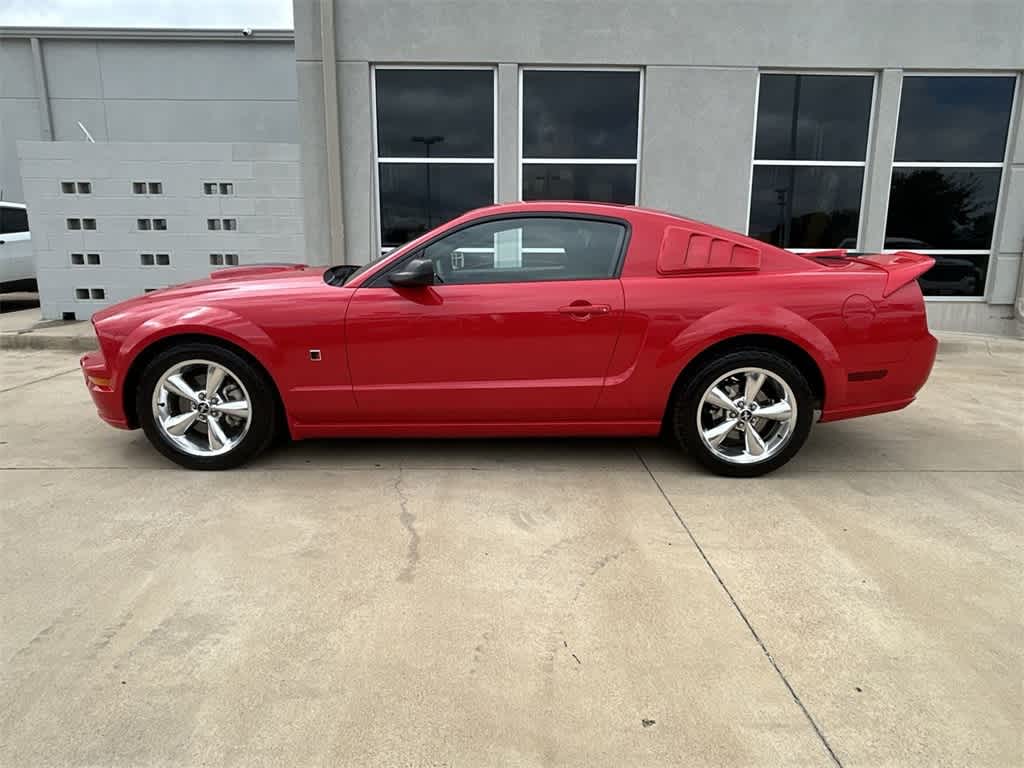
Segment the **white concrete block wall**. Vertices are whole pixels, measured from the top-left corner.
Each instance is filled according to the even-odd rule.
[[[299,141],[294,48],[290,30],[259,30],[254,36],[244,37],[236,31],[31,28],[0,27],[0,197],[22,203],[24,196],[18,171],[17,140],[84,141],[78,122],[82,122],[97,141],[174,142],[292,142]],[[39,39],[40,62],[47,88],[45,94],[38,88],[30,39]],[[43,116],[48,112],[52,119],[48,132]],[[264,159],[256,151],[251,158]]]
[[[304,260],[303,207],[298,145],[274,143],[152,143],[18,142],[18,153],[34,248],[43,317],[87,319],[99,309],[145,291],[201,278],[230,264],[211,265],[211,254],[236,256],[240,266],[269,262],[300,262]],[[62,192],[62,182],[86,182],[92,186],[89,194]],[[96,230],[68,230],[67,219],[95,219]],[[166,230],[138,230],[138,219],[165,219]],[[147,185],[145,194],[135,194],[133,184],[143,182]],[[206,183],[217,183],[217,194],[206,194]],[[237,229],[223,230],[224,219],[234,220]],[[149,193],[149,183],[161,184],[160,194]],[[221,194],[220,183],[231,184],[230,194]],[[208,229],[211,218],[221,224],[221,230]]]

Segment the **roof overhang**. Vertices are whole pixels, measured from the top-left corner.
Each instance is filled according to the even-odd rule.
[[[122,27],[0,27],[0,38],[78,39],[97,40],[185,41],[232,41],[241,43],[250,42],[294,42],[294,31],[289,29],[252,29],[245,35],[242,28],[227,29],[221,28],[144,28]]]

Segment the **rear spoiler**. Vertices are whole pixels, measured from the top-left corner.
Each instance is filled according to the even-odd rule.
[[[887,297],[921,275],[933,266],[935,261],[932,257],[908,251],[902,251],[885,254],[849,251],[840,248],[803,253],[804,257],[814,259],[851,260],[878,268],[886,273],[887,279],[883,292],[883,297]]]
[[[876,267],[886,272],[887,276],[886,284],[883,293],[883,297],[889,296],[927,271],[935,264],[935,260],[928,256],[908,251],[901,251],[893,253],[857,256],[857,261]]]

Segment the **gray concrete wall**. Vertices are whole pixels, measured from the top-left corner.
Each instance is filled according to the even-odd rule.
[[[1024,5],[1017,0],[938,4],[931,0],[660,0],[524,0],[516,4],[481,3],[476,0],[331,0],[335,17],[333,47],[325,56],[338,67],[339,112],[345,201],[346,259],[357,264],[378,249],[372,131],[368,130],[370,67],[376,63],[494,64],[498,70],[497,199],[518,200],[518,74],[520,66],[641,66],[645,74],[639,202],[646,206],[670,210],[735,229],[746,231],[758,72],[765,70],[859,70],[878,74],[861,225],[861,246],[878,250],[883,243],[902,76],[909,71],[1020,73],[1024,68]],[[1024,181],[1021,94],[1018,87],[1016,118],[1011,130],[1012,153],[995,234],[987,303],[930,300],[929,313],[938,328],[1001,332],[1013,324],[1011,306],[1019,292],[1024,221]],[[300,76],[305,192],[307,199],[327,193],[326,148],[323,142],[321,0],[294,0],[295,50]],[[308,244],[326,240],[327,216],[307,218]],[[320,250],[306,255],[315,262]]]
[[[227,143],[19,142],[21,176],[30,214],[43,318],[59,318],[67,311],[82,320],[106,305],[158,288],[200,278],[223,266],[211,264],[211,254],[236,254],[240,266],[272,261],[302,262],[305,250],[303,238],[303,208],[298,145],[274,143]],[[93,188],[90,194],[64,194],[61,181],[89,182]],[[138,218],[164,218],[167,231],[138,231]],[[137,181],[162,183],[161,194],[134,194],[132,184]],[[204,182],[232,183],[231,194],[205,195]],[[236,220],[236,231],[209,231],[209,218]],[[68,230],[67,219],[95,218],[96,230]],[[142,265],[141,254],[168,254],[168,265]],[[73,264],[71,254],[98,254],[100,264]],[[103,299],[76,297],[76,289],[102,289]]]
[[[637,0],[522,0],[512,3],[471,0],[335,0],[338,58],[357,61],[480,62],[824,68],[1024,68],[1024,5],[1017,0],[954,2],[930,0]],[[319,0],[295,0],[296,51],[304,58],[319,42],[319,30],[312,34],[309,7]]]
[[[748,195],[750,183],[755,95],[759,73],[751,68],[727,69],[652,66],[646,69],[640,177],[640,203],[645,206],[674,212],[738,231],[746,230]]]
[[[26,139],[38,140],[43,139],[29,39],[6,39],[0,36],[0,197],[7,201],[23,202],[18,166],[16,141]]]
[[[297,94],[293,44],[290,40],[250,38],[224,39],[193,39],[185,32],[176,39],[131,39],[125,35],[108,38],[97,32],[97,37],[40,37],[41,56],[49,98],[53,138],[59,141],[85,141],[76,122],[81,121],[97,141],[157,141],[298,142]],[[0,28],[0,189],[7,200],[23,200],[17,169],[17,140],[45,140],[41,117],[41,96],[36,86],[30,42],[24,34]]]

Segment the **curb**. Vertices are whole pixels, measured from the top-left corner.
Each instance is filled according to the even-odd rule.
[[[992,336],[955,332],[934,331],[933,333],[939,340],[937,355],[945,355],[966,354],[972,352],[977,352],[991,356],[999,354],[1012,355],[1024,355],[1024,339],[1012,337]]]
[[[98,348],[98,343],[94,337],[88,336],[70,336],[42,335],[29,331],[17,333],[6,333],[0,334],[0,350],[59,350],[85,352],[94,350]]]

